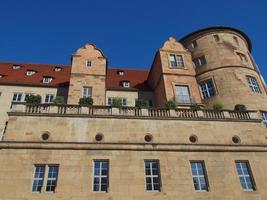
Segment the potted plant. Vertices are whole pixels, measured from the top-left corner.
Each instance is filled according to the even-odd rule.
[[[245,105],[241,104],[236,104],[234,108],[235,111],[239,112],[243,112],[247,111],[247,109]]]
[[[137,99],[135,103],[135,106],[139,108],[148,108],[149,106],[148,101],[147,101],[143,99]]]
[[[90,97],[82,97],[84,98],[80,98],[79,101],[79,105],[83,107],[88,107],[93,105],[93,99]]]
[[[41,96],[39,95],[31,95],[33,94],[26,96],[25,101],[27,104],[40,104],[41,102]]]
[[[172,100],[170,100],[165,103],[165,108],[170,109],[175,109],[176,107],[176,102]]]
[[[223,104],[219,102],[214,102],[213,105],[213,109],[217,111],[219,111],[223,109]]]
[[[65,100],[63,96],[56,96],[54,100],[53,101],[54,104],[57,105],[61,105],[65,104]]]

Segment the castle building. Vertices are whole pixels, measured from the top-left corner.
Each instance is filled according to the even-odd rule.
[[[0,62],[0,200],[33,200],[37,199],[72,200],[94,199],[99,200],[147,200],[151,198],[156,200],[197,199],[234,200],[238,199],[255,200],[267,200],[267,89],[263,78],[251,54],[252,46],[250,39],[245,33],[235,28],[218,26],[199,30],[189,34],[178,41],[171,36],[155,54],[150,70],[139,70],[109,67],[107,55],[93,44],[85,44],[72,55],[70,66],[60,65]],[[41,103],[30,103],[25,101],[34,95],[41,95]],[[93,100],[93,105],[78,104],[82,100]],[[65,104],[53,102],[60,97],[64,99]]]

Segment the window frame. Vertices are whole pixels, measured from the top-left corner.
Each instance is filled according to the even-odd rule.
[[[53,193],[57,191],[56,190],[58,179],[59,169],[59,165],[53,164],[48,164],[47,167],[48,168],[47,173],[46,179],[45,192],[49,193]],[[50,170],[53,166],[53,168],[55,167],[57,168],[56,175],[55,177],[49,177]],[[52,186],[47,183],[50,181],[55,181],[54,188],[54,190],[47,190],[48,186],[49,187],[51,188],[53,185]],[[53,175],[54,174],[53,172],[55,171],[52,171]]]
[[[194,49],[198,47],[197,40],[194,40],[192,41],[190,46]]]
[[[45,177],[46,173],[46,169],[45,164],[35,164],[34,167],[34,171],[33,175],[31,191],[34,193],[41,193],[43,189],[44,185]],[[39,178],[34,177],[36,176],[36,171],[37,167],[43,167],[44,169],[42,178],[38,177]],[[34,183],[36,179],[39,181],[41,180],[41,186],[40,190],[33,190],[34,188]]]
[[[50,77],[46,76],[48,77],[43,77],[43,83],[47,84],[52,82],[53,78],[51,77]]]
[[[122,86],[125,88],[130,88],[130,81],[122,81]]]
[[[204,160],[191,160],[190,163],[190,169],[193,182],[193,187],[196,193],[197,192],[209,192],[210,190],[208,178],[207,172]],[[192,164],[196,164],[197,167],[199,163],[200,164],[201,164],[203,172],[202,171],[203,175],[199,175],[198,168],[197,169],[197,175],[193,175],[193,173]],[[206,189],[205,190],[201,188],[201,183],[200,178],[203,178],[205,182]],[[199,182],[198,184],[200,189],[198,190],[196,189],[194,181],[194,178],[197,178]]]
[[[176,54],[173,53],[169,54],[169,67],[173,69],[182,68],[186,67],[185,66],[184,57],[182,54]],[[171,60],[171,57],[174,58],[174,61]]]
[[[258,93],[262,93],[261,90],[261,89],[256,78],[256,77],[250,75],[246,75],[246,80],[249,87],[251,91],[251,92]]]
[[[83,94],[83,98],[89,98],[87,97],[92,98],[92,96],[93,88],[90,86],[83,86],[83,92],[82,96]]]
[[[54,97],[56,95],[52,94],[46,94],[45,96],[44,103],[48,104],[53,103]],[[49,101],[47,101],[47,96],[48,98]],[[52,96],[52,101],[51,99]]]
[[[85,67],[89,68],[92,67],[92,60],[87,59],[86,61],[85,59]]]
[[[267,112],[261,112],[262,116],[263,122],[266,128],[267,128]]]
[[[215,84],[213,78],[210,78],[200,81],[198,85],[199,85],[200,90],[202,99],[208,99],[213,97],[217,95],[217,92],[215,88]],[[212,88],[209,88],[208,85],[208,81],[210,81],[212,85]],[[210,89],[213,89],[213,95],[211,95],[211,93]],[[205,91],[204,91],[202,86],[204,83],[205,89]],[[207,95],[208,96],[204,95],[206,91]]]
[[[195,68],[198,68],[207,64],[207,61],[205,55],[203,55],[198,57],[197,57],[193,59],[193,61]]]
[[[14,92],[12,98],[12,102],[22,102],[23,97],[23,93],[19,92]],[[14,101],[15,96],[16,94],[16,98]],[[18,101],[18,96],[20,96],[19,99]]]
[[[243,191],[252,192],[252,191],[256,191],[256,185],[254,177],[252,172],[251,167],[248,160],[236,160],[235,163],[235,169],[237,174],[239,178],[239,180],[240,186]],[[246,165],[248,174],[244,174],[240,175],[238,171],[237,166],[238,163],[244,163]],[[246,177],[250,177],[249,178],[251,182],[252,189],[243,188],[243,186],[240,179],[242,178],[240,177],[243,177],[247,186],[248,186],[247,183]],[[242,169],[242,164],[240,164],[242,173],[244,172],[243,167]]]
[[[31,76],[35,74],[36,72],[33,70],[27,70],[26,73],[27,76]]]
[[[117,98],[121,99],[122,105],[123,106],[127,106],[127,98],[123,97],[109,97],[107,99],[107,104],[108,106],[112,106],[113,102],[113,99],[115,98]]]
[[[110,164],[108,159],[95,159],[97,160],[93,160],[93,167],[92,171],[93,169],[92,175],[93,173],[92,180],[92,191],[98,193],[107,193],[109,190],[109,176]],[[102,163],[100,165],[99,171],[99,175],[95,175],[95,166],[96,162]],[[102,174],[102,171],[103,167],[102,169],[103,162],[106,162],[107,164],[107,174],[105,175]],[[106,178],[107,180],[106,186],[106,190],[105,191],[101,189],[102,183],[102,178]],[[99,180],[98,185],[99,189],[97,190],[95,190],[95,178],[98,178]]]
[[[145,186],[145,190],[148,192],[161,192],[162,188],[161,177],[160,168],[160,164],[159,160],[144,160],[144,168]],[[158,174],[154,175],[153,172],[153,170],[152,163],[156,163],[157,164],[157,168]],[[158,180],[158,190],[155,189],[154,180],[152,179],[157,178]],[[149,169],[150,173],[148,176],[146,173],[146,163],[149,162]],[[148,185],[147,178],[149,178],[151,182],[150,185],[151,183],[151,190],[148,190],[147,185]]]

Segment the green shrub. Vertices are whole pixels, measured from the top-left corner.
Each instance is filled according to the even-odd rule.
[[[115,107],[122,107],[122,99],[117,97],[113,98],[112,102],[112,106]]]
[[[219,102],[214,102],[213,105],[213,109],[218,111],[223,109],[223,104]]]
[[[201,108],[201,106],[197,104],[192,104],[190,107],[190,109],[195,110],[200,110]]]
[[[141,99],[137,99],[135,103],[135,106],[139,108],[145,108],[149,107],[149,104],[147,100]]]
[[[176,102],[172,100],[170,100],[165,103],[165,108],[170,109],[175,109],[176,107]]]
[[[82,97],[84,98],[80,98],[79,103],[80,106],[85,106],[83,107],[88,106],[92,106],[93,104],[93,99],[90,97]]]
[[[241,104],[236,104],[234,108],[235,111],[240,112],[245,112],[247,109],[245,105]]]
[[[53,103],[57,105],[61,105],[65,104],[65,100],[63,96],[56,96],[56,97],[53,101]]]
[[[41,102],[41,96],[39,95],[28,95],[28,97],[27,95],[25,99],[26,103],[31,104],[40,104]]]

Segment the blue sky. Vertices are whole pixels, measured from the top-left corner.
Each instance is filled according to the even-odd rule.
[[[0,61],[66,64],[70,64],[70,57],[73,52],[87,42],[95,43],[109,57],[109,65],[113,67],[146,68],[150,67],[155,53],[169,36],[173,36],[178,39],[189,33],[201,28],[217,25],[223,25],[232,26],[242,30],[251,38],[253,45],[253,55],[266,80],[267,78],[267,60],[265,54],[267,50],[267,28],[266,24],[267,16],[267,1],[215,1],[208,0],[204,1],[194,0],[189,1],[167,0],[86,0],[65,1],[61,0],[11,0],[7,1],[1,0],[0,25]]]

